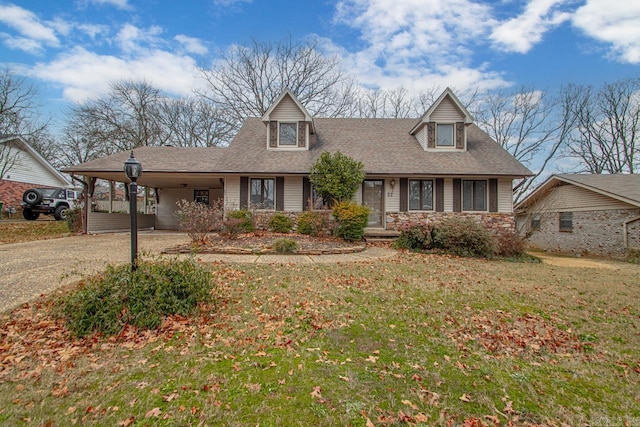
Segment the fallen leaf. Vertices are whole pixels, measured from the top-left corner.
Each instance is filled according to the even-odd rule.
[[[339,375],[339,378],[344,381],[346,382],[350,382],[350,379],[347,377]]]
[[[134,423],[135,418],[136,417],[132,416],[118,423],[118,425],[124,427],[128,427]]]
[[[459,399],[464,402],[472,402],[470,395],[465,393]]]
[[[418,407],[410,401],[408,400],[402,400],[402,402],[403,404],[408,406],[415,410],[418,410]]]
[[[156,407],[146,412],[145,417],[145,418],[156,417],[160,416],[162,413],[161,409],[158,407]]]

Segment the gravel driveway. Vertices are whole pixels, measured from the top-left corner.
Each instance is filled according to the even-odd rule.
[[[22,243],[0,245],[0,313],[73,281],[77,281],[80,276],[101,270],[107,265],[130,262],[130,233],[115,233],[110,234],[86,235]],[[169,247],[188,242],[189,238],[184,233],[156,232],[140,232],[138,238],[139,251],[157,254]]]

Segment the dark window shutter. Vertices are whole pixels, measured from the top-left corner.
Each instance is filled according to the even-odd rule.
[[[306,122],[302,121],[298,121],[298,137],[297,146],[300,147],[305,147],[306,145]]]
[[[399,187],[400,195],[400,211],[403,212],[407,212],[408,210],[408,178],[400,178],[399,183],[400,183]]]
[[[283,211],[284,209],[284,196],[285,198],[284,189],[284,177],[276,177],[276,190],[275,188],[276,194],[275,193],[276,199],[276,210],[279,211]]]
[[[246,209],[248,208],[249,188],[249,178],[247,177],[241,177],[240,180],[240,209]]]
[[[434,122],[431,122],[427,123],[427,147],[430,148],[435,148],[436,144],[436,123]]]
[[[489,212],[498,212],[498,179],[489,179]]]
[[[278,133],[278,122],[276,121],[270,121],[269,124],[270,133],[269,138],[269,147],[277,147]]]
[[[309,210],[310,199],[311,195],[311,186],[310,181],[308,177],[303,177],[302,185],[303,185],[302,194],[303,192],[303,210]]]
[[[444,212],[444,178],[437,178],[435,181],[435,194],[436,198],[435,205],[437,212]]]
[[[456,131],[455,138],[455,143],[456,149],[464,149],[464,123],[460,122],[458,122],[455,127]]]
[[[461,179],[453,179],[453,211],[456,212],[461,212]]]

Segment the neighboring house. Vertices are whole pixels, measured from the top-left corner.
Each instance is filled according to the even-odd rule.
[[[448,88],[420,119],[313,118],[290,91],[286,90],[261,118],[248,118],[228,147],[197,148],[147,147],[134,149],[135,157],[142,163],[143,173],[138,184],[157,189],[157,212],[155,218],[141,218],[145,224],[161,229],[177,229],[176,202],[182,199],[206,202],[221,197],[227,210],[258,206],[267,211],[281,211],[293,216],[318,205],[308,178],[311,167],[323,151],[340,152],[364,163],[366,177],[354,200],[371,208],[369,229],[397,230],[402,222],[439,219],[451,215],[473,216],[492,229],[514,229],[512,180],[530,176],[531,172],[475,125],[470,114]],[[126,178],[121,170],[130,152],[121,153],[68,168],[65,172],[88,177],[124,182]],[[107,219],[99,227],[107,227]]]
[[[516,206],[517,227],[520,232],[527,236],[531,245],[542,249],[579,254],[592,254],[606,256],[621,257],[625,255],[627,248],[640,248],[640,175],[618,174],[559,174],[550,177]]]
[[[54,187],[71,188],[72,184],[69,179],[59,172],[34,149],[28,143],[23,137],[12,135],[0,135],[0,169],[3,173],[0,180],[0,199],[4,204],[4,210],[8,207],[19,208],[23,193],[29,188],[40,187]]]

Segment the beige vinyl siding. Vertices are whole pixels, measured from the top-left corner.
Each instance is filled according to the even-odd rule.
[[[443,122],[455,122],[464,120],[464,115],[458,108],[452,100],[447,96],[442,101],[435,109],[430,116],[430,121]]]
[[[449,178],[444,178],[444,212],[453,212],[453,179]]]
[[[500,178],[498,181],[498,212],[507,213],[511,213],[513,210],[513,200],[512,179],[504,178]]]
[[[160,189],[160,202],[157,206],[156,215],[157,216],[156,223],[158,229],[165,229],[174,230],[178,229],[178,220],[175,215],[176,209],[177,209],[176,202],[183,199],[189,201],[193,201],[194,195],[193,189]]]
[[[425,124],[420,129],[415,135],[416,138],[420,144],[424,151],[427,149],[427,143],[426,139],[427,131]]]
[[[284,184],[284,210],[290,212],[301,212],[303,209],[303,200],[302,202],[303,194],[303,181],[302,177],[285,177]]]
[[[357,190],[352,199],[353,202],[360,204],[362,204],[362,185],[358,186]]]
[[[582,211],[608,210],[617,209],[629,209],[631,205],[606,196],[574,185],[569,184],[567,185],[562,185],[551,190],[550,194],[539,202],[529,210],[533,212],[538,211],[542,212],[547,211],[555,212],[562,211],[571,211],[575,212]]]
[[[385,181],[385,212],[399,212],[400,208],[400,178],[388,178]],[[390,184],[392,179],[396,180],[395,181],[395,187],[393,191]]]
[[[11,149],[10,156],[17,152],[16,161],[4,178],[5,179],[17,182],[28,183],[37,186],[60,187],[66,187],[68,184],[61,180],[26,151],[14,146]]]
[[[274,109],[269,116],[270,120],[274,120],[287,121],[289,120],[294,121],[305,120],[304,114],[298,107],[291,97],[287,95],[281,101]]]
[[[131,218],[129,214],[119,213],[89,212],[87,228],[88,233],[94,233],[120,231],[131,230]],[[156,227],[156,216],[149,214],[137,214],[137,225],[139,230],[150,229]]]
[[[226,210],[236,210],[240,208],[240,176],[229,176],[225,178],[225,198],[224,205]]]

